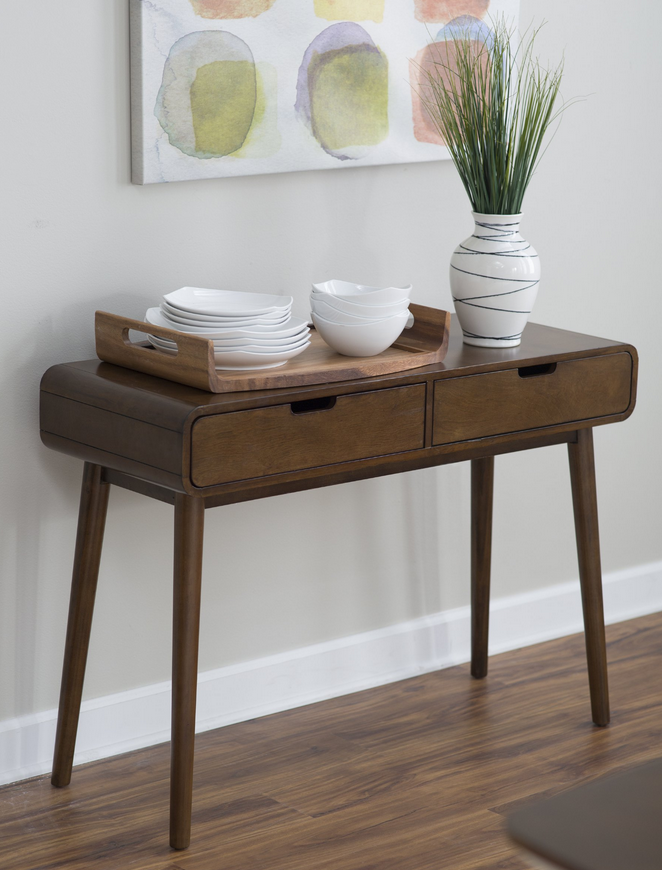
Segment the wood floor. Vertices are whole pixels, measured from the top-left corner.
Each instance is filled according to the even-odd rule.
[[[46,777],[0,789],[0,867],[4,870],[116,870],[418,870],[522,870],[525,866],[503,833],[508,811],[541,794],[552,794],[572,785],[662,755],[662,613],[608,627],[613,725],[599,730],[591,724],[582,635],[492,657],[488,678],[474,681],[463,666],[199,735],[197,740],[192,845],[185,853],[168,849],[168,744],[76,768],[69,788],[53,789]]]

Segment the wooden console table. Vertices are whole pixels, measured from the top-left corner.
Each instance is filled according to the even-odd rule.
[[[45,373],[41,389],[41,438],[47,446],[85,460],[52,780],[55,786],[66,786],[70,781],[109,489],[116,485],[174,505],[174,585],[170,843],[176,849],[186,848],[190,839],[195,711],[204,509],[210,507],[465,460],[472,462],[471,600],[472,604],[472,676],[480,678],[487,674],[487,654],[494,455],[567,442],[568,446],[584,617],[592,715],[597,726],[609,723],[609,709],[592,432],[592,426],[624,420],[634,409],[638,355],[632,346],[530,323],[518,348],[492,350],[463,345],[459,331],[454,329],[445,363],[395,374],[333,384],[253,392],[212,394],[95,360],[57,365]]]

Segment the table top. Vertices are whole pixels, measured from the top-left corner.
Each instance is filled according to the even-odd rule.
[[[638,355],[631,345],[529,323],[520,346],[513,348],[479,348],[464,344],[458,325],[454,324],[444,362],[402,372],[328,384],[215,394],[96,360],[55,365],[44,374],[41,387],[41,435],[47,446],[179,492],[220,498],[222,503],[358,479],[571,440],[576,429],[623,420],[634,410]]]
[[[511,816],[508,823],[509,833],[517,842],[535,855],[565,870],[658,870],[662,865],[662,825],[659,818],[662,805],[662,758],[627,771],[599,779],[520,809]]]
[[[106,388],[111,391],[136,389],[189,407],[195,406],[207,408],[211,413],[281,401],[293,393],[322,394],[343,389],[364,389],[368,385],[414,382],[431,376],[435,379],[518,367],[560,360],[611,353],[618,348],[628,352],[636,359],[636,350],[629,344],[532,323],[527,324],[520,346],[512,348],[485,348],[471,346],[463,343],[461,330],[456,318],[452,320],[448,352],[442,363],[392,374],[326,385],[316,385],[282,389],[214,394],[106,363],[97,359],[61,364],[48,370],[42,382],[42,389],[49,390],[54,379],[60,384],[66,377],[65,366],[75,375],[91,377],[95,380],[94,390],[100,395]]]

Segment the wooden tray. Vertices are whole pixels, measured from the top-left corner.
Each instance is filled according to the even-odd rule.
[[[412,304],[410,310],[415,319],[414,326],[404,332],[392,346],[378,356],[361,358],[343,356],[332,350],[315,331],[311,329],[311,346],[281,367],[272,369],[237,371],[216,370],[212,340],[100,311],[95,314],[96,353],[101,360],[211,392],[217,393],[330,383],[398,372],[440,362],[446,355],[449,336],[450,312]],[[129,330],[151,334],[176,341],[178,352],[174,355],[129,339]]]

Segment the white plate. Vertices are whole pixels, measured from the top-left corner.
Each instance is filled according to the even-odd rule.
[[[278,354],[284,351],[292,350],[309,341],[309,330],[301,336],[297,336],[279,344],[261,342],[256,344],[253,340],[237,340],[233,343],[228,344],[224,342],[213,341],[215,352],[232,352],[238,350],[258,353],[273,354]],[[149,335],[151,341],[161,347],[172,349],[176,348],[176,342],[170,340],[165,338]]]
[[[187,325],[211,329],[222,328],[229,328],[239,325],[279,325],[285,323],[289,317],[289,313],[250,317],[221,317],[202,315],[188,315],[161,303],[161,310],[165,316],[175,322]]]
[[[150,324],[176,330],[185,334],[192,334],[219,342],[242,341],[250,343],[255,342],[259,344],[265,343],[278,344],[291,341],[308,334],[308,327],[307,322],[299,318],[291,318],[281,326],[259,326],[242,329],[228,328],[210,329],[173,322],[159,308],[149,308],[145,316],[145,321]]]
[[[160,306],[165,313],[188,319],[196,322],[206,322],[210,320],[217,320],[224,321],[230,319],[256,319],[277,320],[286,316],[290,313],[291,307],[271,311],[263,314],[230,312],[228,313],[203,313],[186,311],[169,304],[164,298]]]
[[[181,311],[162,302],[161,309],[166,316],[175,321],[184,323],[188,325],[202,326],[206,328],[214,328],[239,324],[248,325],[252,324],[275,325],[286,322],[290,315],[289,311],[275,313],[266,315],[234,316],[200,315]]]
[[[214,342],[214,346],[215,352],[226,351],[242,350],[259,353],[277,353],[297,348],[303,344],[310,341],[310,330],[295,339],[293,339],[276,344],[273,343],[238,340],[233,342]]]
[[[294,349],[276,354],[268,354],[240,351],[215,352],[216,368],[220,370],[241,370],[273,368],[282,365],[295,356],[302,352],[310,345],[309,341]],[[171,347],[162,345],[162,341],[155,337],[149,339],[158,347],[165,352],[171,354],[176,353]]]
[[[253,293],[190,287],[185,287],[163,296],[164,300],[170,305],[183,311],[201,314],[243,316],[252,316],[271,313],[289,311],[293,301],[292,297],[287,297],[270,294]]]
[[[297,333],[310,324],[301,318],[291,317],[281,324],[256,324],[240,327],[212,327],[197,325],[190,330],[194,334],[200,334],[206,332],[214,332],[226,338],[251,336],[260,337],[283,337]],[[186,324],[180,324],[173,322],[168,322],[168,327],[180,331],[185,331]],[[160,313],[165,316],[164,312]]]

